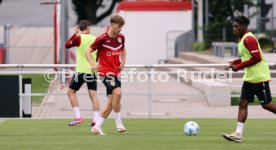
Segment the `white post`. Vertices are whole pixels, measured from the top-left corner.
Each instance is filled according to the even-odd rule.
[[[272,7],[271,12],[272,10],[271,17],[271,21],[270,19],[271,23],[271,38],[274,38],[274,20],[275,18],[276,19],[275,17],[274,19],[274,3],[272,1]],[[275,42],[275,41],[274,40],[274,42]]]
[[[4,24],[4,46],[6,49],[6,54],[5,63],[10,63],[10,30],[11,26],[10,24],[6,24],[5,26]]]
[[[150,72],[150,68],[149,67],[147,71],[148,71],[147,75],[148,73],[148,117],[151,118],[152,116],[152,93],[150,92],[152,92],[151,88],[152,90],[151,76]]]
[[[68,32],[69,34],[68,28],[69,30],[68,23],[68,1],[66,0],[61,0],[60,3],[61,3],[60,10],[60,28],[61,30],[60,35],[61,33],[60,38],[60,61],[63,65],[65,62],[65,50],[64,46],[63,46],[68,38]]]
[[[208,26],[209,22],[209,17],[208,19],[209,15],[209,0],[205,0],[205,25]]]
[[[203,42],[203,2],[202,0],[198,0],[198,6],[197,4],[198,8],[197,7],[198,11],[198,19],[197,17],[198,25],[197,29],[198,33],[197,31],[198,37],[198,42]]]
[[[22,95],[22,74],[19,74],[19,117],[22,118],[23,117],[22,110],[22,98],[23,100]]]
[[[248,18],[249,16],[249,8],[247,4],[245,4],[244,7],[244,13],[243,11],[244,16]]]

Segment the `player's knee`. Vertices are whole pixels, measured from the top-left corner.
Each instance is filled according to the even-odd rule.
[[[265,104],[261,106],[263,107],[262,108],[266,110],[270,110],[270,108],[269,104]]]
[[[92,96],[97,96],[97,95],[96,91],[90,90],[89,89],[89,94]]]
[[[121,88],[117,88],[112,91],[112,96],[121,96],[122,94],[121,90],[119,89]]]
[[[248,102],[244,100],[241,100],[239,103],[239,107],[242,108],[246,108],[248,106]]]
[[[73,90],[69,89],[67,93],[68,96],[71,96],[75,94],[76,92]]]
[[[95,93],[91,93],[90,91],[90,96],[93,101],[96,100],[97,100],[97,94]]]

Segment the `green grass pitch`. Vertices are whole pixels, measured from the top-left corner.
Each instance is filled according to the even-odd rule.
[[[120,134],[115,131],[114,119],[108,119],[103,126],[104,130],[107,134],[106,136],[97,136],[92,134],[88,125],[89,119],[86,119],[82,124],[72,127],[66,125],[72,120],[66,119],[8,119],[6,120],[0,119],[0,150],[68,150],[72,149],[77,150],[86,150],[90,149],[99,150],[185,150],[243,150],[247,149],[254,150],[258,150],[262,149],[267,150],[274,150],[276,146],[276,119],[251,119],[249,118],[246,124],[244,131],[243,139],[242,143],[229,142],[222,138],[222,133],[229,133],[235,130],[236,123],[236,119],[124,119],[124,123],[127,129],[126,134]],[[200,134],[197,136],[186,136],[183,131],[183,125],[190,120],[196,121],[200,127]]]

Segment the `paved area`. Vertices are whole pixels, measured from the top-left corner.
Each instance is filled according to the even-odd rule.
[[[167,82],[157,82],[149,84],[148,81],[138,82],[135,78],[133,82],[124,82],[122,88],[123,92],[122,103],[122,109],[121,113],[123,118],[144,118],[148,117],[159,118],[236,118],[238,109],[237,106],[210,107],[206,101],[205,96],[200,91],[178,81],[171,76]],[[33,108],[33,117],[36,118],[73,118],[73,112],[66,94],[68,87],[63,87],[59,81],[54,81],[51,86],[50,92],[57,95],[51,95],[45,98],[41,106]],[[78,93],[81,111],[84,117],[91,117],[92,113],[91,103],[87,91],[85,84]],[[261,106],[249,106],[249,118],[275,118],[276,115],[262,109]],[[103,84],[98,81],[98,93],[101,105],[100,107],[103,108],[106,102],[105,91]],[[235,79],[230,85],[239,90],[242,82],[240,79]],[[276,83],[272,81],[272,91],[275,91],[276,87],[275,88]],[[147,93],[152,93],[152,96],[147,95]],[[112,113],[110,117],[113,117]]]
[[[196,89],[186,84],[177,81],[177,79],[170,76],[167,82],[154,82],[150,84],[145,79],[146,76],[135,76],[132,82],[123,82],[122,91],[123,89],[122,105],[122,109],[121,113],[123,117],[132,118],[144,118],[148,117],[161,118],[236,118],[238,109],[237,106],[210,107],[207,102],[203,93]],[[68,87],[66,86],[62,86],[59,81],[56,81],[51,84],[50,92],[57,95],[51,95],[45,98],[41,106],[37,107],[33,107],[33,118],[47,118],[66,117],[73,118],[73,112],[66,94]],[[81,111],[84,117],[91,117],[92,113],[91,103],[88,95],[86,86],[84,85],[78,93]],[[275,118],[276,115],[267,111],[263,110],[261,106],[257,105],[258,106],[249,106],[248,118]],[[101,106],[99,107],[103,108],[106,102],[105,89],[102,83],[98,81],[98,93]],[[235,78],[232,82],[228,83],[231,88],[231,90],[239,93],[243,82],[242,79]],[[276,79],[272,79],[270,83],[271,91],[274,96],[276,96]],[[265,54],[269,63],[276,63],[275,54]],[[142,79],[143,81],[138,82],[138,78]],[[149,95],[150,92],[153,95]],[[110,117],[113,117],[112,113]]]

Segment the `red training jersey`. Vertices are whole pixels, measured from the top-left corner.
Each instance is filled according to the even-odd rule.
[[[120,74],[119,65],[120,67],[120,56],[121,52],[124,48],[125,37],[121,34],[119,34],[114,38],[110,37],[107,33],[105,33],[100,36],[96,38],[95,42],[90,46],[93,50],[98,50],[97,57],[100,76],[104,76],[108,75],[119,76]]]

